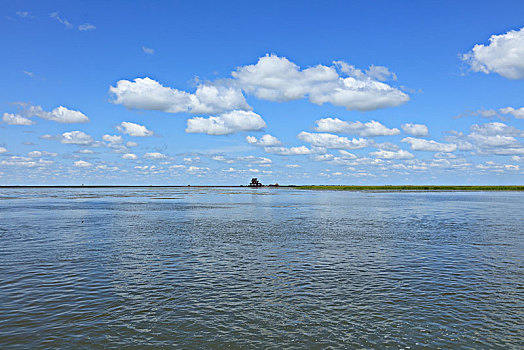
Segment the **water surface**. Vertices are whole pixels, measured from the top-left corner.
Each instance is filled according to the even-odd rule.
[[[524,348],[524,193],[492,192],[347,192],[282,189],[153,188],[73,189],[1,189],[0,196],[0,348],[226,348],[515,348]]]

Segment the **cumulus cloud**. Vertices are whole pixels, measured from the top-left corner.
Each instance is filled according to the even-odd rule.
[[[138,159],[138,156],[135,154],[131,153],[127,153],[123,155],[122,154],[122,158],[128,160],[134,160]]]
[[[479,44],[475,45],[471,51],[461,56],[462,60],[468,63],[473,71],[487,73],[496,73],[508,79],[524,79],[524,27],[519,30],[512,30],[504,34],[498,35],[492,35],[489,39],[489,45],[485,45]]]
[[[300,146],[296,147],[264,147],[265,152],[273,154],[288,156],[295,155],[307,155],[321,153],[325,153],[325,148],[309,148],[305,146]]]
[[[0,147],[0,153],[6,153],[8,150],[4,147]]]
[[[410,159],[414,158],[414,155],[409,152],[404,150],[393,151],[379,150],[381,151],[372,152],[369,154],[378,158],[387,159]]]
[[[41,118],[61,123],[85,123],[89,121],[88,117],[82,113],[78,111],[68,109],[62,106],[60,106],[49,112],[45,112],[37,114],[36,115]]]
[[[408,101],[410,96],[382,81],[397,77],[384,66],[371,66],[365,73],[340,61],[335,62],[330,66],[320,65],[302,69],[286,58],[273,55],[261,56],[256,64],[239,67],[231,73],[232,78],[219,80],[213,83],[209,82],[198,85],[195,94],[165,86],[148,77],[131,80],[121,80],[108,89],[114,104],[121,104],[130,109],[156,110],[173,113],[209,114],[214,115],[235,110],[251,110],[245,99],[243,92],[254,95],[260,99],[275,101],[289,101],[307,98],[313,103],[319,105],[326,103],[344,107],[350,110],[369,110],[397,106]]]
[[[523,107],[516,109],[512,107],[507,107],[499,109],[500,113],[505,115],[510,114],[514,116],[515,118],[520,119],[524,119],[524,107]]]
[[[156,159],[154,160],[162,159],[166,159],[167,157],[167,156],[161,153],[157,152],[152,152],[144,154],[143,158],[148,159]]]
[[[373,145],[373,142],[369,140],[361,138],[355,139],[357,138],[350,139],[327,133],[316,133],[302,132],[297,135],[297,138],[301,140],[312,144],[313,146],[331,149],[358,149],[368,147]]]
[[[50,112],[46,111],[40,106],[36,105],[32,105],[24,103],[18,104],[22,107],[22,111],[17,115],[26,119],[33,117],[37,117],[48,120],[54,121],[60,123],[84,123],[89,122],[89,118],[81,112],[79,111],[72,110],[62,106],[57,107]]]
[[[92,163],[86,161],[80,160],[79,161],[75,161],[74,164],[75,167],[79,167],[84,168],[93,166],[92,165]]]
[[[347,159],[355,159],[358,157],[355,154],[348,152],[344,150],[339,150],[340,156],[340,158]]]
[[[137,142],[129,141],[124,144],[128,147],[134,147],[138,146],[138,143]]]
[[[0,161],[0,165],[10,166],[29,167],[29,168],[36,167],[44,167],[49,165],[54,164],[54,161],[41,159],[36,160],[33,158],[15,156],[11,156],[6,160]]]
[[[314,160],[317,161],[330,161],[336,158],[335,157],[333,154],[332,154],[321,154],[313,157]]]
[[[123,122],[115,128],[119,131],[130,136],[139,137],[146,137],[151,136],[155,133],[152,131],[147,129],[145,126],[138,124],[130,122]]]
[[[475,124],[470,127],[470,134],[464,135],[461,133],[455,133],[454,138],[461,140],[464,142],[472,142],[476,147],[476,152],[481,155],[491,154],[500,155],[517,155],[524,154],[524,145],[514,137],[524,137],[524,132],[514,127],[498,122],[492,122],[494,123],[479,124]]]
[[[256,157],[251,155],[249,156],[239,157],[238,160],[241,161],[249,162],[249,163],[262,165],[267,164],[271,164],[272,162],[272,160],[268,158],[264,157]]]
[[[216,155],[212,157],[212,160],[222,162],[228,163],[229,164],[234,163],[234,160],[225,158],[224,156],[220,155]]]
[[[383,143],[377,143],[373,146],[377,148],[377,149],[389,151],[397,151],[401,148],[398,145],[390,142],[385,142]]]
[[[401,132],[396,128],[391,129],[378,122],[373,120],[367,123],[363,123],[359,121],[353,122],[349,122],[343,121],[337,118],[324,118],[316,121],[317,126],[315,130],[320,132],[335,133],[358,134],[356,135],[367,137],[397,135]]]
[[[113,98],[113,103],[123,105],[129,109],[157,110],[171,113],[216,114],[233,110],[251,110],[251,108],[247,103],[241,91],[237,88],[219,85],[206,84],[202,84],[198,86],[194,94],[172,88],[166,87],[156,81],[146,77],[144,78],[137,78],[133,81],[125,80],[118,81],[115,87],[111,86],[109,91]]]
[[[66,132],[59,136],[60,140],[61,143],[66,144],[86,145],[90,145],[94,142],[93,138],[89,135],[81,131],[69,131],[71,132]]]
[[[82,149],[76,152],[79,152],[77,153],[86,154],[94,154],[94,151],[93,151],[89,149]]]
[[[380,108],[397,106],[408,101],[410,97],[401,91],[375,79],[379,73],[376,69],[373,70],[375,77],[363,74],[355,74],[345,77],[340,75],[339,72],[348,76],[348,70],[343,68],[350,66],[343,62],[338,62],[333,66],[319,65],[303,69],[284,57],[279,57],[275,55],[267,55],[260,58],[256,64],[239,67],[231,74],[236,80],[235,82],[247,93],[255,95],[259,99],[274,101],[289,101],[307,98],[313,103],[319,105],[326,103],[344,107],[349,110],[372,110]],[[337,67],[344,67],[338,71],[337,71]]]
[[[252,145],[265,147],[272,146],[277,146],[281,145],[281,143],[279,139],[269,134],[265,134],[267,135],[264,135],[258,139],[256,137],[252,136],[247,136],[246,139],[247,142]]]
[[[102,139],[110,144],[122,144],[123,140],[122,136],[118,135],[111,135],[105,134],[107,135],[103,135]]]
[[[516,128],[505,124],[500,122],[491,122],[493,123],[479,124],[473,124],[470,128],[471,132],[475,134],[486,135],[491,136],[496,135],[524,137],[524,132]]]
[[[496,135],[488,135],[477,133],[472,133],[468,135],[469,139],[474,141],[476,145],[481,148],[504,147],[502,148],[514,147],[518,147],[523,146],[515,138],[510,136]]]
[[[201,117],[195,117],[187,120],[187,127],[185,131],[188,133],[202,133],[210,135],[226,135],[241,131],[255,131],[263,129],[267,125],[261,117],[261,116],[251,111],[234,110],[230,112],[224,113],[217,116],[212,116],[207,118]]]
[[[511,115],[518,119],[524,119],[524,107],[519,108],[507,107],[496,109],[486,109],[482,108],[474,111],[469,111],[459,115],[454,118],[459,118],[473,116],[478,116],[489,119],[496,117],[503,120],[507,119],[504,115]]]
[[[406,133],[411,135],[420,137],[421,136],[427,136],[429,131],[427,126],[422,124],[418,124],[406,123],[401,125],[402,130]]]
[[[366,75],[371,78],[381,81],[393,80],[397,80],[397,78],[396,74],[390,71],[389,71],[388,67],[371,65],[366,71]]]
[[[420,151],[437,152],[453,152],[457,150],[457,144],[446,144],[437,142],[433,140],[429,140],[410,137],[408,137],[401,140],[401,142],[409,143],[412,150]]]
[[[32,120],[18,114],[14,114],[4,113],[3,116],[2,120],[7,124],[12,125],[24,125],[26,126],[35,124],[36,123]]]
[[[35,150],[35,151],[28,152],[28,156],[34,158],[42,157],[45,156],[49,156],[53,157],[57,156],[57,153],[55,153],[44,151],[39,151]]]

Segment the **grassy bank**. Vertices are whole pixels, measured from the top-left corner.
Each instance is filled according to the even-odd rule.
[[[317,190],[329,190],[352,191],[524,191],[524,186],[459,186],[437,185],[402,185],[380,186],[353,186],[331,185],[313,185],[309,186],[297,186],[298,189]]]

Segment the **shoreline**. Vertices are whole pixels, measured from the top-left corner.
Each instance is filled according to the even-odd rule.
[[[57,189],[64,188],[79,189],[84,188],[88,189],[105,188],[247,188],[245,189],[270,188],[274,189],[283,188],[292,188],[302,190],[320,190],[343,191],[413,191],[417,192],[438,191],[524,191],[524,185],[290,185],[270,186],[252,187],[244,185],[0,185],[0,189],[29,189],[33,188],[50,189],[56,188]]]

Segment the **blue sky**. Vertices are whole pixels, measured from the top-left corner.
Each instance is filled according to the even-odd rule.
[[[520,1],[350,1],[266,2],[98,1],[3,1],[0,12],[0,40],[4,49],[0,63],[0,184],[244,184],[256,176],[264,183],[299,184],[522,184],[524,176],[524,103],[524,4]]]

